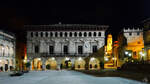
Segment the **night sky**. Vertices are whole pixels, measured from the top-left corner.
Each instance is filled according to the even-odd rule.
[[[51,0],[47,1],[41,0],[30,0],[29,2],[26,0],[19,0],[19,2],[14,0],[10,0],[9,2],[4,0],[3,2],[0,2],[0,25],[1,29],[14,32],[17,36],[21,34],[17,32],[22,32],[26,30],[23,27],[24,24],[38,24],[36,25],[43,24],[57,24],[58,22],[62,22],[62,24],[95,24],[102,25],[100,24],[108,25],[110,26],[109,30],[112,30],[113,33],[117,33],[122,29],[120,28],[126,27],[139,26],[142,20],[143,20],[150,17],[150,0],[99,0],[98,2],[89,0],[83,1],[76,1],[78,0],[73,1],[73,0],[68,1],[60,0],[62,1]]]

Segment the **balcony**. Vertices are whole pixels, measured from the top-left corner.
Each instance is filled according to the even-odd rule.
[[[54,54],[46,53],[29,53],[27,54],[31,56],[42,57],[67,57],[65,56],[70,57],[85,57],[90,55],[92,53],[85,53],[81,54],[75,53],[70,53],[66,54],[62,53],[52,53]]]

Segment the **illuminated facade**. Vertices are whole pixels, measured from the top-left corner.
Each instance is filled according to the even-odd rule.
[[[144,21],[144,27],[143,31],[144,35],[143,33],[144,43],[144,51],[146,52],[144,52],[146,56],[146,60],[150,61],[150,18],[149,18],[145,20]]]
[[[104,64],[104,68],[114,68],[115,67],[114,64],[114,58],[112,54],[113,54],[113,48],[112,35],[110,34],[108,34],[107,39],[107,45],[105,47],[104,62],[106,62]]]
[[[84,58],[88,56],[92,53],[97,51],[100,48],[104,46],[105,42],[105,31],[108,27],[109,26],[101,25],[89,25],[71,24],[56,24],[52,25],[26,25],[25,27],[31,30],[27,31],[27,57],[31,64],[32,65],[30,69],[33,70],[39,70],[43,69],[45,70],[50,68],[51,69],[62,68],[66,67],[69,68],[73,66],[78,70],[82,70],[85,69],[85,62]],[[92,59],[89,64],[89,67],[91,70],[100,69],[98,60],[94,58],[90,58]]]
[[[144,60],[147,58],[144,56],[145,55],[141,53],[144,47],[143,33],[143,29],[139,28],[134,29],[136,28],[126,28],[122,31],[124,31],[124,36],[126,37],[127,41],[127,45],[125,53],[126,55],[133,58],[134,59],[140,60]]]
[[[0,71],[9,71],[15,69],[15,39],[14,35],[11,34],[7,32],[1,31],[0,32]]]

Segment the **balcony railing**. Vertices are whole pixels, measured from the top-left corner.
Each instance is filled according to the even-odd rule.
[[[92,53],[85,53],[81,54],[75,53],[70,53],[66,54],[62,53],[52,53],[54,54],[46,53],[29,53],[27,54],[31,56],[42,57],[85,57],[90,55]]]

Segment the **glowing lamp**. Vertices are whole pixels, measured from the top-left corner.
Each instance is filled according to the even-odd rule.
[[[65,60],[69,60],[68,56],[67,58],[66,56]]]
[[[96,59],[93,57],[90,59],[92,61]]]
[[[77,59],[79,60],[79,61],[83,59],[81,57]]]
[[[128,54],[131,58],[131,54],[132,53]]]
[[[125,52],[126,56],[128,53],[126,50]]]
[[[53,57],[50,59],[55,60],[55,58]]]

